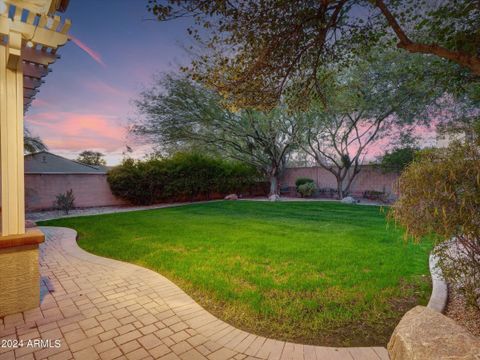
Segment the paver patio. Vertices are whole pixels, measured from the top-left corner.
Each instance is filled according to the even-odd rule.
[[[235,328],[211,315],[174,284],[159,274],[138,266],[100,257],[88,253],[76,246],[76,232],[68,228],[42,228],[46,235],[46,241],[41,246],[40,268],[42,279],[42,299],[40,308],[0,318],[0,360],[11,359],[133,359],[179,359],[188,360],[207,359],[212,360],[237,359],[373,360],[389,359],[385,348],[379,347],[351,348],[337,348],[303,345],[269,339],[251,334]],[[34,339],[52,340],[50,347],[45,343],[34,346],[27,341]],[[7,340],[23,341],[15,350]],[[60,340],[60,347],[55,347],[54,340]]]

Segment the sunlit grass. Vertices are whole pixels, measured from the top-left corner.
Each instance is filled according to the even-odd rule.
[[[66,226],[78,230],[80,247],[95,254],[134,263],[154,270],[171,279],[202,305],[220,318],[240,328],[274,338],[314,344],[342,346],[355,345],[385,345],[394,327],[405,311],[419,303],[424,304],[429,296],[428,255],[431,243],[405,244],[400,231],[386,223],[385,216],[379,207],[351,205],[329,202],[268,202],[238,201],[234,202],[217,202],[145,211],[63,219],[46,222],[42,225]]]

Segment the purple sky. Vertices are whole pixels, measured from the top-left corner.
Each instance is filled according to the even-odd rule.
[[[45,82],[26,116],[26,125],[35,134],[42,138],[52,152],[72,158],[86,148],[105,152],[109,165],[118,163],[125,148],[127,120],[135,114],[131,101],[150,80],[153,73],[176,70],[179,64],[185,64],[188,60],[182,45],[188,42],[185,22],[179,21],[165,23],[143,20],[152,16],[146,11],[147,0],[71,0],[67,13],[62,16],[72,19],[71,35],[76,38],[58,51],[62,58],[52,66],[53,71],[45,78]],[[142,149],[134,146],[139,154]]]
[[[46,82],[26,115],[26,124],[33,134],[40,136],[48,146],[51,152],[74,159],[83,150],[96,150],[105,153],[109,165],[119,164],[127,143],[134,148],[134,157],[141,157],[149,149],[132,143],[125,135],[129,120],[135,115],[135,110],[131,102],[143,88],[149,84],[154,73],[176,71],[180,64],[188,64],[189,58],[182,47],[190,42],[186,30],[188,20],[178,20],[161,23],[157,21],[145,20],[153,17],[146,11],[147,0],[71,0],[67,13],[62,15],[71,19],[73,24],[70,32],[74,40],[59,50],[61,59],[52,66],[53,72],[45,78]],[[379,144],[369,152],[370,157],[384,151],[382,144]]]

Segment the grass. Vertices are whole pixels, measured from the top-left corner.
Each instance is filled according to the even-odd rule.
[[[387,224],[384,214],[379,207],[349,205],[331,202],[267,202],[240,201],[236,202],[215,202],[154,210],[53,220],[40,224],[75,228],[79,234],[79,245],[84,249],[95,254],[134,263],[154,270],[171,279],[208,310],[220,318],[240,328],[262,335],[297,342],[334,346],[385,345],[401,316],[416,304],[425,304],[430,294],[428,255],[431,248],[431,243],[412,244],[404,242],[400,231]]]

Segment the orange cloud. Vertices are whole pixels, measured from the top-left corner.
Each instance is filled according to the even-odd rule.
[[[92,49],[86,44],[77,38],[71,35],[70,34],[70,39],[80,48],[85,52],[95,61],[104,67],[106,67],[106,64],[104,63],[102,58],[100,54]]]

